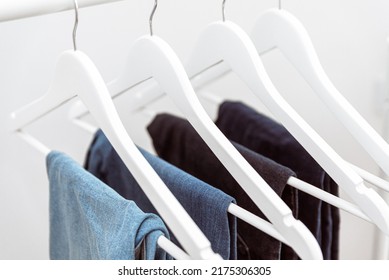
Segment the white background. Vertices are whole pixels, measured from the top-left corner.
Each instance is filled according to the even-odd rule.
[[[46,279],[66,280],[71,279],[89,279],[104,280],[108,279],[117,280],[122,279],[149,280],[160,279],[165,280],[176,279],[191,280],[216,279],[237,280],[262,279],[281,280],[290,278],[294,279],[309,280],[313,278],[320,280],[345,278],[356,279],[367,279],[382,280],[387,279],[388,269],[386,261],[329,261],[325,262],[309,261],[300,262],[292,261],[228,261],[228,263],[221,263],[217,261],[146,261],[63,261],[0,261],[1,266],[0,275],[8,280],[31,279],[35,280]],[[258,271],[264,275],[243,275],[241,271],[251,271],[257,273],[256,267],[260,267]],[[127,269],[125,275],[119,275],[119,270]],[[180,276],[170,276],[169,272],[175,274]],[[270,275],[266,275],[266,270],[270,271]],[[163,274],[155,276],[156,272]],[[201,274],[198,273],[201,268]],[[190,274],[185,276],[181,274]]]
[[[48,259],[48,184],[46,176],[44,157],[20,139],[7,131],[7,117],[10,112],[42,95],[49,85],[58,56],[64,50],[72,48],[72,34],[74,13],[70,11],[56,14],[4,23],[0,23],[0,259]],[[312,39],[324,68],[337,88],[377,131],[381,132],[384,125],[382,90],[387,59],[386,39],[389,32],[389,2],[384,0],[283,0],[283,7],[298,17],[306,27]],[[80,10],[80,20],[77,40],[79,49],[85,52],[94,62],[107,82],[119,75],[131,44],[136,38],[148,32],[148,18],[154,1],[132,0]],[[263,57],[267,69],[277,87],[283,95],[342,157],[378,175],[378,167],[332,116],[278,51]],[[187,59],[201,30],[209,23],[221,19],[221,0],[160,0],[154,23],[154,32],[169,43],[183,61]],[[31,126],[30,131],[50,148],[60,150],[67,153],[82,163],[91,135],[75,126],[68,119],[67,114],[68,104]],[[376,258],[374,247],[374,226],[344,213],[341,226],[341,259],[369,259]],[[256,1],[252,0],[238,1],[229,0],[226,7],[227,19],[232,20],[249,33],[260,12],[279,4],[274,0]],[[240,81],[233,74],[209,87],[219,96],[245,101],[263,112],[267,112]],[[145,114],[130,115],[125,113],[125,97],[117,100],[118,108],[131,136],[139,144],[151,150],[145,129],[148,120]],[[174,108],[169,102],[154,105],[152,110],[174,112]],[[214,108],[205,102],[210,114],[214,114]]]

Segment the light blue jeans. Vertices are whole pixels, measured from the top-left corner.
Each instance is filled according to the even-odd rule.
[[[59,152],[51,152],[46,159],[50,188],[50,259],[56,259],[97,260],[102,259],[121,260],[136,259],[136,249],[144,249],[143,255],[145,259],[166,259],[166,253],[157,246],[157,239],[163,234],[169,238],[168,231],[160,218],[154,214],[144,214],[134,202],[125,199],[112,189],[84,169],[76,162],[67,156]]]

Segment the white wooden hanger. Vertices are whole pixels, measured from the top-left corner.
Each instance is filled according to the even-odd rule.
[[[294,218],[290,209],[254,170],[220,131],[209,117],[199,101],[193,89],[183,66],[174,52],[166,42],[155,36],[146,35],[138,39],[131,48],[124,70],[119,78],[109,85],[110,90],[115,93],[121,93],[143,81],[154,78],[160,87],[172,100],[227,169],[239,183],[280,233],[293,247],[298,255],[302,258],[311,259],[321,259],[322,255],[319,246],[310,231],[299,221]]]
[[[212,65],[216,65],[223,61],[237,74],[262,101],[268,109],[272,112],[315,159],[345,191],[368,217],[385,233],[389,234],[389,208],[381,197],[373,190],[365,187],[362,178],[355,173],[351,168],[289,105],[278,92],[269,78],[253,43],[245,32],[233,23],[228,21],[212,23],[206,28],[200,38],[193,54],[187,65],[187,73],[192,77],[201,74]]]
[[[314,91],[361,145],[370,155],[388,176],[389,174],[389,145],[352,106],[335,87],[326,74],[320,62],[308,33],[301,22],[294,16],[285,10],[277,9],[271,9],[266,11],[258,18],[251,34],[251,37],[259,53],[263,53],[276,48],[280,50],[283,54],[299,72]],[[368,180],[364,172],[359,169],[355,168],[355,171],[363,178]]]
[[[75,49],[63,52],[57,63],[53,81],[45,95],[32,103],[11,114],[10,125],[12,130],[23,134],[22,129],[63,104],[67,101],[77,96],[81,99],[104,132],[121,158],[154,206],[192,259],[220,259],[220,256],[212,251],[210,243],[194,222],[139,151],[128,135],[118,115],[106,86],[99,72],[91,60],[81,51],[76,50],[75,41],[75,32],[77,25],[77,17],[73,36]],[[174,257],[188,259],[187,255],[170,241],[163,238],[157,243]],[[47,154],[50,150],[46,148],[35,139],[31,139],[28,134],[24,134],[24,138],[34,145],[41,151]],[[77,16],[77,3],[75,2],[76,12]]]

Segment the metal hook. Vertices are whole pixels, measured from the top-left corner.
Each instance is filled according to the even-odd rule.
[[[75,20],[73,32],[73,43],[74,51],[78,50],[77,49],[76,40],[76,36],[78,24],[78,4],[77,0],[74,0],[75,17]]]
[[[153,18],[157,8],[158,4],[158,0],[155,0],[154,6],[150,16],[149,22],[150,26],[150,35],[153,36]]]
[[[222,14],[223,22],[226,21],[225,12],[225,6],[226,0],[223,0],[222,7]]]

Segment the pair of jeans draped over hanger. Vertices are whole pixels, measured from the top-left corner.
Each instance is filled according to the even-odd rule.
[[[219,109],[219,114],[216,123],[221,130],[228,138],[241,144],[252,150],[272,159],[279,163],[292,169],[296,174],[298,178],[329,193],[338,196],[339,194],[338,186],[335,182],[313,158],[284,127],[270,118],[239,102],[224,102]],[[339,244],[340,216],[339,209],[329,204],[311,196],[301,191],[298,191],[299,213],[299,219],[309,228],[316,238],[322,250],[324,259],[339,259]]]
[[[146,259],[166,259],[166,253],[157,246],[157,241],[161,234],[169,238],[169,234],[163,222],[157,215],[145,213],[132,201],[126,200],[111,188],[86,171],[74,160],[60,152],[51,152],[46,160],[50,189],[50,258],[56,260],[64,260],[68,259],[79,260],[123,260]]]

